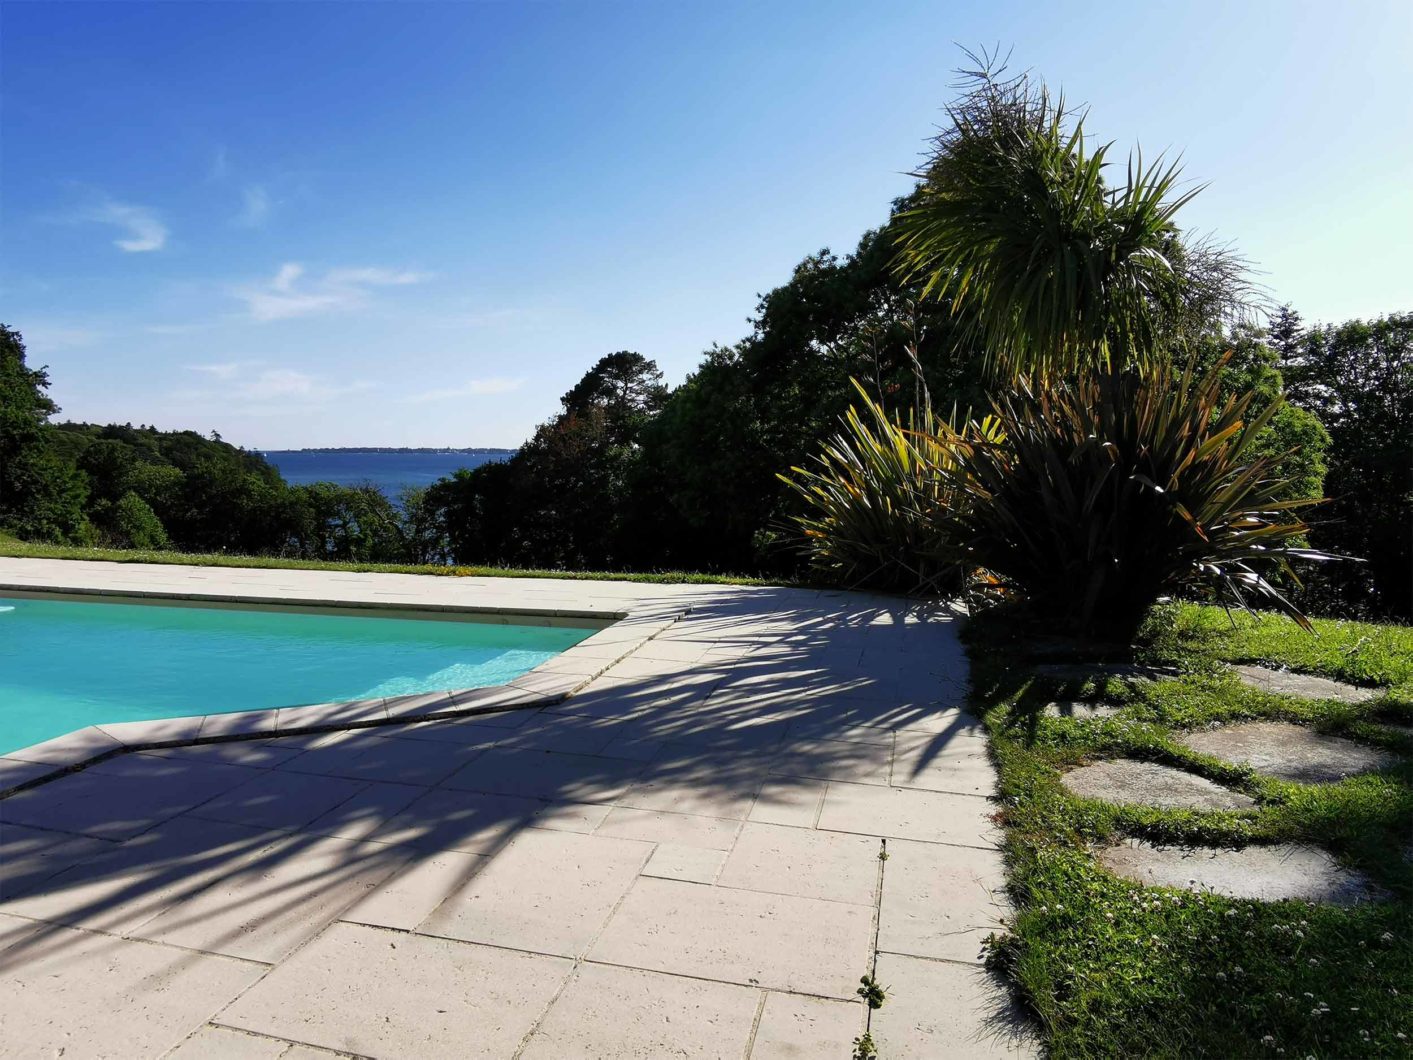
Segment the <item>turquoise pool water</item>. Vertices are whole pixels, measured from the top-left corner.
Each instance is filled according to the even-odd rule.
[[[6,597],[0,596],[0,754],[94,724],[228,712],[501,684],[590,636],[592,629],[365,615]]]

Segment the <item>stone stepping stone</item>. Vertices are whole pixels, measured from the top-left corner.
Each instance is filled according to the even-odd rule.
[[[1345,738],[1320,734],[1302,726],[1284,722],[1245,722],[1189,733],[1179,738],[1180,743],[1192,750],[1234,763],[1246,765],[1258,772],[1286,780],[1304,783],[1320,783],[1337,781],[1351,775],[1373,771],[1395,764],[1397,756],[1389,752],[1360,744]]]
[[[1236,850],[1150,844],[1137,839],[1096,850],[1098,860],[1111,872],[1144,885],[1178,888],[1196,892],[1210,892],[1234,898],[1270,901],[1292,899],[1349,906],[1383,897],[1364,874],[1340,866],[1328,853],[1312,847],[1289,844],[1247,847]]]
[[[1064,786],[1076,795],[1121,804],[1151,806],[1164,809],[1224,810],[1242,810],[1254,808],[1256,804],[1252,798],[1186,771],[1155,763],[1121,759],[1078,768],[1066,774],[1062,779]]]
[[[1122,705],[1088,701],[1056,701],[1046,704],[1042,712],[1046,717],[1079,720],[1092,720],[1113,717],[1124,709]]]
[[[1367,701],[1382,693],[1380,689],[1361,687],[1313,675],[1275,669],[1257,665],[1233,665],[1233,670],[1241,681],[1251,687],[1267,692],[1311,699],[1332,699],[1351,704],[1359,704]]]

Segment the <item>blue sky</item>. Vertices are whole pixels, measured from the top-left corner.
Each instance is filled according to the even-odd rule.
[[[47,364],[65,417],[213,430],[245,446],[518,444],[600,354],[629,347],[656,359],[676,384],[711,344],[741,338],[757,294],[785,280],[800,257],[825,245],[844,252],[885,217],[949,97],[961,44],[1013,47],[1013,65],[1031,67],[1091,109],[1090,130],[1120,145],[1182,151],[1188,177],[1210,185],[1184,213],[1186,225],[1230,241],[1259,266],[1274,296],[1323,321],[1413,309],[1413,106],[1409,97],[1413,7],[1405,1],[1145,4],[882,2],[269,3],[7,3],[0,7],[0,319],[24,331],[34,364]]]

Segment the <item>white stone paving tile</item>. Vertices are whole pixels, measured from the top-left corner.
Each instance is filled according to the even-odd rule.
[[[14,824],[0,825],[0,900],[17,897],[35,888],[49,878],[74,865],[114,849],[112,842],[89,837],[31,828]]]
[[[641,763],[598,756],[557,753],[531,749],[497,748],[493,754],[485,754],[442,782],[445,788],[555,800],[583,802],[613,802],[643,773]]]
[[[187,717],[155,719],[143,721],[108,723],[96,726],[101,732],[128,746],[144,746],[167,741],[194,740],[199,733],[204,719],[200,714]]]
[[[316,834],[350,840],[363,840],[376,837],[393,819],[414,801],[426,793],[426,789],[410,785],[400,784],[344,781],[358,786],[356,793],[308,823],[300,826],[299,830]]]
[[[609,804],[562,802],[546,802],[530,822],[530,827],[587,834],[596,832],[611,810]]]
[[[747,819],[753,822],[808,828],[814,827],[827,785],[825,781],[800,778],[770,776],[763,784]]]
[[[999,979],[982,967],[885,953],[879,955],[875,978],[889,987],[887,1003],[872,1015],[872,1032],[880,1056],[895,1060],[1016,1060],[1040,1055],[1037,1047]]]
[[[256,981],[266,971],[258,965],[37,923],[0,914],[0,1055],[9,1057],[68,1056],[157,1056],[179,1043],[211,1014]]]
[[[775,774],[813,779],[885,785],[889,783],[893,749],[888,744],[802,738],[789,740],[770,764],[770,771]]]
[[[422,793],[401,812],[371,834],[370,839],[402,849],[428,851],[451,850],[482,854],[494,853],[519,830],[529,826],[546,804],[543,800],[524,797],[439,789]]]
[[[7,756],[29,762],[66,764],[81,762],[123,749],[126,744],[96,726],[90,726],[48,740],[9,752]]]
[[[670,843],[658,843],[643,871],[643,875],[704,884],[710,884],[714,882],[727,856],[727,851]]]
[[[137,835],[259,775],[255,770],[215,763],[183,761],[136,755],[123,755],[0,800],[0,827],[14,823],[117,840]]]
[[[183,881],[190,888],[179,903],[170,903],[160,912],[129,932],[130,936],[272,964],[312,937],[394,871],[396,864],[385,849],[324,837],[290,836],[242,858],[213,867],[198,880]],[[297,844],[296,853],[290,853],[290,844]]]
[[[509,714],[473,715],[467,718],[449,718],[391,724],[367,730],[368,735],[392,739],[450,743],[466,748],[484,748],[493,746],[514,732],[493,721]],[[509,712],[516,715],[522,712]]]
[[[512,1055],[571,973],[574,963],[565,959],[401,933],[360,925],[338,923],[279,967],[215,1018],[217,1023],[365,1056],[501,1060]]]
[[[763,824],[746,823],[715,882],[720,886],[872,906],[876,898],[880,864],[881,842],[871,837]]]
[[[490,861],[486,856],[456,851],[444,851],[436,853],[413,853],[409,860],[342,915],[341,920],[410,931],[437,909],[446,898],[468,884]]]
[[[663,971],[688,976],[848,999],[856,987],[860,968],[866,968],[872,939],[872,911],[864,906],[707,886],[644,876],[639,879],[588,954],[592,961]]]
[[[275,767],[280,771],[313,774],[357,780],[388,782],[429,786],[440,783],[479,757],[483,749],[455,744],[381,738],[365,735],[361,731],[329,745],[317,746]]]
[[[880,915],[878,949],[911,955],[960,961],[981,961],[982,941],[992,932],[1003,930],[999,922],[1006,910],[1004,861],[999,850],[910,842],[899,840],[888,842],[889,857],[885,865]]]
[[[527,829],[520,833],[461,889],[451,896],[416,929],[421,933],[569,957],[581,956],[644,866],[652,850],[651,844],[614,838]]]
[[[300,1048],[284,1040],[216,1026],[206,1025],[172,1051],[164,1055],[163,1060],[295,1060],[290,1054],[291,1049]]]
[[[611,810],[596,831],[600,835],[706,848],[724,851],[730,849],[740,828],[740,820],[710,817],[624,807],[616,807]]]
[[[231,822],[257,828],[288,830],[298,829],[350,799],[367,787],[366,782],[316,775],[267,771],[219,795],[191,811],[191,815],[205,819]]]
[[[166,758],[199,760],[257,768],[270,768],[301,753],[304,749],[289,742],[276,739],[252,739],[178,745],[170,747],[146,749],[140,753],[144,755]]]
[[[847,1002],[771,992],[767,995],[750,1055],[751,1060],[811,1060],[829,1057],[845,1058],[851,1053],[853,1040],[863,1032],[865,1009],[860,1001]]]
[[[560,1060],[567,1057],[741,1057],[748,1043],[760,992],[751,988],[603,965],[583,964],[531,1036],[521,1054],[524,1060]]]
[[[52,763],[41,763],[5,756],[0,758],[0,792],[4,792],[55,774],[63,768]]]
[[[999,832],[989,819],[995,808],[988,801],[972,796],[911,789],[831,783],[824,799],[818,826],[823,829],[902,839],[993,848],[999,840]]]
[[[644,779],[627,790],[617,799],[620,805],[634,808],[742,820],[749,814],[757,792],[765,780],[765,772],[761,766],[727,760],[718,763],[708,760],[708,756],[699,756],[688,762],[675,754],[671,762],[658,761]]]

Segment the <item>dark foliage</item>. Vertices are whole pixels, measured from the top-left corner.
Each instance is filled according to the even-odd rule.
[[[1063,381],[1050,377],[1042,388],[1025,381],[994,399],[993,413],[1003,440],[960,443],[955,467],[940,472],[967,499],[944,517],[950,544],[1008,595],[1018,595],[1053,628],[1070,635],[1128,643],[1152,604],[1163,595],[1190,593],[1277,608],[1306,623],[1277,586],[1295,579],[1290,560],[1328,558],[1301,546],[1307,527],[1293,512],[1313,501],[1291,498],[1291,486],[1277,473],[1275,457],[1257,454],[1254,443],[1279,408],[1278,402],[1253,415],[1254,391],[1223,397],[1222,361],[1199,377],[1156,361],[1129,369],[1089,370]]]
[[[0,323],[0,526],[8,526],[25,536],[59,541],[79,534],[84,526],[83,505],[87,494],[83,478],[53,452],[49,419],[59,409],[47,394],[48,378],[44,369],[31,369],[26,362],[26,352],[20,333]]]
[[[1311,542],[1328,549],[1366,558],[1366,565],[1342,565],[1328,571],[1309,588],[1313,606],[1325,611],[1413,620],[1413,313],[1394,314],[1371,321],[1353,320],[1337,326],[1302,327],[1299,316],[1287,307],[1274,320],[1270,336],[1278,349],[1291,403],[1311,412],[1329,432],[1328,475],[1330,502],[1314,521]]]
[[[646,424],[660,413],[667,392],[654,362],[628,350],[606,355],[561,400],[561,412],[537,432],[510,460],[459,472],[429,487],[424,501],[445,536],[447,556],[460,563],[603,569],[625,568],[637,562],[653,544],[641,535],[640,504],[633,491],[642,458],[640,439]]]

